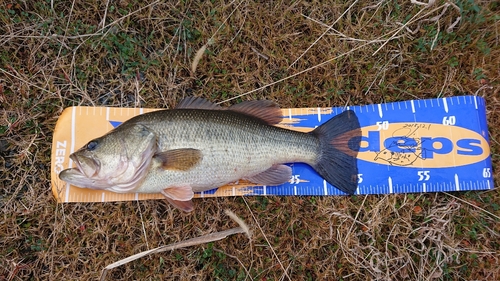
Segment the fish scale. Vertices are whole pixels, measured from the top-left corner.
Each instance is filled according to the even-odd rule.
[[[270,168],[273,164],[295,162],[299,160],[308,163],[315,163],[318,147],[317,139],[311,135],[269,126],[258,120],[227,111],[210,111],[185,109],[179,110],[153,113],[151,120],[136,119],[137,123],[149,127],[158,134],[160,151],[190,147],[203,151],[203,160],[198,166],[186,172],[182,171],[166,171],[159,169],[153,169],[137,192],[145,192],[164,187],[166,182],[173,186],[182,184],[186,177],[190,178],[195,191],[204,191],[208,187],[218,186],[229,181],[235,181],[247,175],[257,174]],[[268,161],[270,157],[274,159],[274,163]],[[236,172],[233,167],[239,167]]]

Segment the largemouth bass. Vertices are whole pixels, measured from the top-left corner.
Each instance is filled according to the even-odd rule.
[[[290,180],[292,169],[283,163],[303,162],[309,165],[332,185],[348,194],[354,194],[357,187],[357,156],[361,134],[360,124],[355,112],[348,110],[334,117],[310,133],[304,133],[273,126],[282,120],[282,113],[278,106],[270,101],[249,101],[224,108],[201,98],[185,98],[175,109],[155,111],[133,117],[105,135],[90,141],[82,148],[70,155],[77,167],[64,170],[59,175],[60,179],[78,187],[105,190],[120,193],[162,193],[171,204],[186,212],[193,211],[192,199],[195,192],[206,191],[242,179],[261,185],[280,185]]]

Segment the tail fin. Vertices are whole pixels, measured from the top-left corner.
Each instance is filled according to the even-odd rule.
[[[360,147],[361,131],[359,121],[353,110],[348,110],[331,119],[310,133],[314,135],[320,140],[320,147],[321,151],[317,162],[311,166],[329,183],[346,193],[352,195],[357,188],[357,176],[358,172],[357,161],[357,156]]]

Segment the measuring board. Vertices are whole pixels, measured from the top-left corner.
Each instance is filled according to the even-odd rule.
[[[379,194],[479,190],[494,189],[484,99],[475,95],[435,99],[417,100],[360,106],[325,108],[304,108],[282,109],[284,119],[278,126],[300,131],[308,132],[346,109],[350,109],[356,112],[362,128],[361,148],[358,157],[358,188],[355,194]],[[162,194],[119,194],[106,191],[77,188],[60,180],[57,173],[74,165],[68,156],[91,140],[104,134],[133,116],[158,109],[94,107],[71,107],[64,110],[56,125],[53,140],[51,171],[53,192],[58,202],[96,202],[153,199],[162,199]],[[250,182],[241,181],[216,189],[195,194],[195,197],[208,197],[254,195],[343,195],[344,193],[323,180],[309,165],[298,163],[288,164],[292,167],[292,177],[288,183],[278,186],[253,186]]]

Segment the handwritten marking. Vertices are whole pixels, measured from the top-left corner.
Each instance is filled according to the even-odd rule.
[[[420,138],[414,137],[419,135],[417,133],[418,129],[429,130],[433,124],[427,124],[410,123],[406,124],[405,123],[403,128],[398,129],[393,132],[392,136],[400,139],[391,143],[390,142],[389,146],[379,152],[377,152],[374,158],[374,161],[381,160],[385,161],[394,166],[409,166],[414,164],[418,159],[422,159],[422,153],[428,150],[422,148],[422,142]],[[396,147],[401,151],[397,152],[391,151],[391,147]]]

